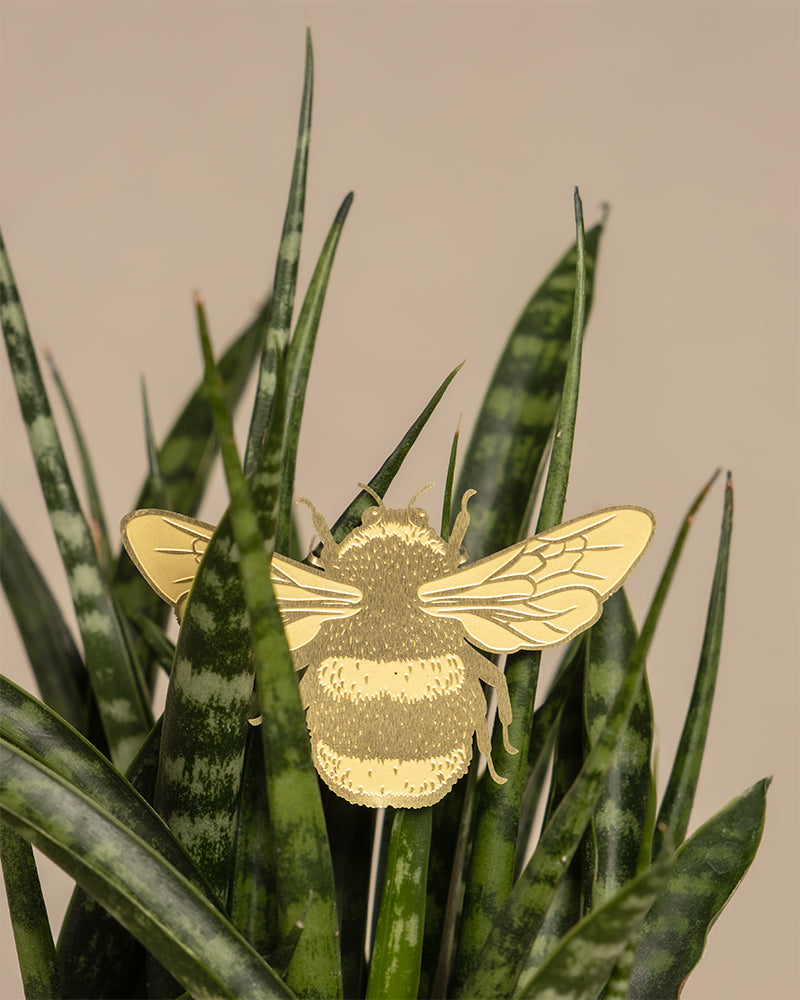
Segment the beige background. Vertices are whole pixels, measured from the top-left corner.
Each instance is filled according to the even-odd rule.
[[[448,369],[469,359],[390,495],[401,505],[430,478],[440,481],[458,414],[469,432],[491,367],[523,301],[573,238],[572,188],[580,185],[589,224],[611,202],[588,341],[568,517],[607,504],[636,503],[655,510],[660,530],[628,587],[636,612],[642,615],[685,507],[716,465],[734,470],[736,509],[727,623],[716,705],[695,814],[698,823],[764,774],[775,774],[761,854],[709,940],[706,958],[685,989],[685,998],[798,997],[798,665],[797,654],[798,6],[793,3],[2,3],[2,224],[39,351],[51,348],[76,401],[91,446],[111,524],[130,508],[144,464],[139,378],[145,375],[156,429],[163,432],[201,370],[191,311],[191,290],[203,289],[218,346],[245,323],[271,281],[290,169],[301,83],[305,24],[314,34],[317,82],[301,288],[342,196],[356,190],[324,313],[301,447],[298,486],[331,520],[390,450]],[[719,485],[699,517],[649,664],[657,717],[661,787],[674,749],[696,666],[723,498]],[[66,593],[5,362],[2,367],[2,497],[66,602]],[[3,606],[3,670],[33,683]],[[3,907],[2,998],[21,996]],[[203,513],[215,520],[226,503],[219,482]]]

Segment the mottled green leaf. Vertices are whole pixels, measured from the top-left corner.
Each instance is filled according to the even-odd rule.
[[[145,441],[148,470],[148,478],[146,488],[151,497],[150,506],[160,509],[168,509],[169,503],[167,496],[167,485],[161,470],[159,451],[151,420],[149,403],[144,378],[142,377],[141,383],[142,403]]]
[[[370,892],[371,859],[377,811],[352,804],[330,791],[324,784],[319,783],[329,840],[335,879],[344,997],[360,997],[364,995],[366,967],[365,951]]]
[[[380,496],[383,497],[413,445],[450,384],[463,365],[463,362],[448,374],[419,415],[411,425],[395,448],[368,482],[369,487]],[[334,524],[331,530],[334,540],[339,541],[360,524],[363,510],[374,503],[374,499],[366,492],[361,490]]]
[[[107,580],[112,563],[110,543],[103,506],[88,446],[72,401],[53,358],[48,352],[46,357],[69,420],[79,455],[89,512],[89,523],[100,567]]]
[[[621,684],[606,717],[605,723],[585,761],[579,776],[562,800],[552,819],[543,832],[536,849],[495,920],[485,944],[476,959],[461,992],[462,997],[492,998],[512,992],[562,876],[567,869],[590,819],[614,756],[616,745],[624,730],[638,694],[647,654],[695,512],[707,490],[706,486],[690,509],[682,523]]]
[[[37,565],[32,558],[2,504],[0,504],[0,576],[40,691],[45,702],[80,731],[85,731],[86,723],[85,693],[88,685],[88,679],[81,655],[64,620],[62,613]]]
[[[659,811],[653,841],[653,852],[659,851],[663,836],[662,830],[667,830],[672,842],[679,846],[686,833],[698,780],[709,726],[721,648],[733,512],[733,491],[729,473],[724,496],[723,517],[718,552],[701,652],[690,703],[673,765]]]
[[[580,773],[584,758],[584,734],[582,724],[583,692],[583,669],[576,671],[561,712],[555,741],[550,788],[542,826],[547,827],[559,805]],[[577,851],[559,882],[525,965],[520,978],[530,977],[582,916],[582,856]]]
[[[759,845],[764,825],[767,789],[771,779],[763,779],[733,800],[692,834],[678,849],[674,868],[667,884],[649,912],[638,940],[628,994],[630,1000],[654,1000],[658,998],[677,998],[686,979],[701,957],[709,930],[750,866]]]
[[[478,559],[515,542],[528,528],[524,518],[537,469],[542,461],[558,410],[566,371],[575,302],[577,243],[566,253],[529,299],[510,335],[491,380],[465,454],[455,495],[458,499],[468,487],[478,491],[471,507],[469,549],[472,559]],[[587,321],[590,312],[599,242],[603,227],[601,223],[585,234],[586,310]]]
[[[607,774],[585,841],[584,874],[585,909],[593,909],[612,896],[636,874],[646,827],[651,779],[650,761],[653,737],[652,705],[645,672],[627,727],[622,734]],[[623,678],[636,643],[637,631],[624,590],[620,589],[605,603],[602,617],[588,633],[588,655],[584,689],[584,707],[588,745],[592,745],[600,732]]]
[[[307,29],[304,82],[294,162],[283,230],[278,252],[273,285],[273,305],[268,326],[245,453],[244,467],[249,472],[257,466],[271,417],[275,388],[275,353],[266,349],[268,344],[275,343],[278,356],[283,354],[289,339],[293,311],[304,215],[313,90],[313,54],[310,30]]]
[[[144,972],[145,952],[142,944],[79,884],[75,888],[62,924],[57,945],[59,964],[65,996],[90,1000],[129,994]],[[161,840],[152,839],[155,831],[159,838],[165,830],[159,820],[148,830],[146,826],[153,814],[133,798],[135,820],[144,819],[146,825],[131,827],[132,831],[140,834],[191,881],[197,881],[198,886],[211,900],[211,892],[204,887],[190,861],[174,839],[168,835]],[[126,773],[126,777],[138,794],[151,806],[154,798],[162,723],[158,721]],[[93,783],[91,774],[89,788],[111,795],[109,810],[114,811],[120,802],[115,793],[116,775],[101,783]],[[122,797],[129,795],[123,784]],[[69,778],[69,772],[61,775]]]
[[[279,945],[278,932],[275,864],[276,847],[269,815],[263,747],[260,733],[256,727],[250,727],[247,736],[240,803],[237,815],[237,829],[229,903],[231,919],[244,936],[261,955],[271,955]]]
[[[452,441],[443,496],[443,503],[440,535],[445,541],[449,538],[451,519],[452,495],[460,431],[460,420]]]
[[[403,1000],[417,995],[422,954],[428,861],[431,836],[432,808],[404,809],[394,811],[385,878],[366,994],[368,1000]]]
[[[669,875],[674,858],[665,853],[656,863],[634,878],[576,925],[562,939],[539,970],[529,977],[522,976],[514,998],[535,998],[539,1000],[569,1000],[598,997],[613,967],[642,922]]]
[[[297,323],[295,331],[286,353],[285,375],[287,404],[285,418],[284,446],[282,452],[281,492],[275,548],[280,552],[288,553],[291,533],[293,497],[298,446],[307,385],[315,342],[332,266],[339,240],[353,197],[352,192],[344,199],[329,232],[314,271]]]
[[[341,962],[338,945],[335,885],[316,775],[311,763],[310,747],[293,663],[286,640],[270,577],[270,561],[274,544],[284,412],[280,381],[272,421],[262,454],[265,458],[253,478],[263,491],[271,490],[269,535],[262,532],[256,508],[238,458],[230,416],[225,406],[201,309],[199,326],[206,369],[206,383],[212,404],[231,501],[229,513],[238,553],[238,566],[244,592],[263,717],[261,728],[267,772],[267,788],[273,833],[277,846],[276,882],[280,942],[284,945],[299,924],[304,928],[291,957],[285,981],[300,996],[342,996]],[[265,504],[258,504],[263,521]]]
[[[26,1000],[59,1000],[63,995],[56,960],[55,947],[31,845],[7,826],[0,824],[0,854],[9,910]]]
[[[506,780],[502,786],[485,780],[480,790],[474,839],[466,881],[464,905],[457,960],[456,983],[463,982],[512,886],[521,803],[528,775],[528,753],[541,653],[523,650],[507,657],[505,670],[513,716],[508,736],[519,753],[512,757],[504,753],[505,738],[500,726],[495,727],[492,749],[495,765],[504,760],[500,772]],[[587,288],[585,240],[581,202],[575,191],[576,245],[571,310],[564,314],[570,331],[563,383],[557,393],[560,400],[556,428],[537,530],[547,530],[560,522],[566,494],[577,410]],[[499,547],[512,543],[526,529],[519,519],[527,509],[536,467],[525,467],[529,478],[525,481],[521,466],[515,466],[516,479],[509,479],[509,493],[521,506],[512,517],[509,497],[504,495],[502,511],[492,512],[491,540],[507,532]],[[531,449],[537,436],[536,449],[544,448],[551,429],[552,422],[545,428],[533,423],[527,428]],[[511,420],[511,428],[519,433],[521,414]],[[501,475],[511,477],[508,467],[494,470]],[[472,524],[467,541],[471,549],[474,545]],[[561,292],[563,275],[555,283]],[[549,314],[551,318],[556,307],[551,303]],[[525,392],[518,389],[518,396],[525,398]],[[461,474],[466,484],[466,469]]]
[[[125,637],[100,567],[89,527],[80,507],[66,462],[8,258],[0,239],[0,318],[17,393],[31,448],[59,550],[66,571],[84,648],[84,659],[113,759],[124,768],[132,759],[153,723],[145,687],[130,656]]]
[[[94,895],[122,923],[197,997],[283,997],[292,995],[226,919],[208,900],[156,851],[71,784],[13,746],[0,744],[0,819],[41,850]]]

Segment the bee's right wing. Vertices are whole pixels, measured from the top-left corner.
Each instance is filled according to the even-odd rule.
[[[325,621],[350,617],[359,611],[363,595],[359,589],[349,584],[330,578],[320,571],[276,553],[272,556],[271,577],[290,650],[298,649],[313,639]]]
[[[655,523],[651,512],[637,507],[616,507],[578,518],[461,568],[444,577],[420,585],[418,589],[421,610],[434,617],[454,618],[462,624],[469,639],[481,648],[496,653],[513,652],[522,648],[537,649],[564,643],[594,623],[600,615],[603,602],[618,589],[649,543]]]

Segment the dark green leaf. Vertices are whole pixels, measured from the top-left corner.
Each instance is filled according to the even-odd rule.
[[[514,543],[527,529],[527,521],[523,521],[536,473],[544,455],[559,407],[568,358],[576,289],[577,245],[572,246],[528,301],[505,346],[484,399],[459,475],[456,498],[469,488],[478,491],[471,512],[469,547],[471,558],[477,559]],[[585,234],[586,318],[592,302],[597,255],[602,227],[601,223]]]
[[[394,811],[384,886],[371,962],[366,996],[372,1000],[403,1000],[417,995],[421,964],[428,864],[431,836],[432,808],[404,809]]]
[[[744,876],[754,857],[762,835],[766,804],[766,793],[771,779],[763,779],[733,800],[698,829],[678,849],[674,868],[666,886],[648,914],[638,941],[628,995],[633,1000],[654,1000],[658,998],[677,998],[686,979],[702,954],[708,932],[722,909]]]
[[[628,724],[620,738],[587,833],[584,878],[585,909],[596,908],[634,877],[639,867],[640,850],[645,833],[651,782],[650,760],[652,747],[652,706],[645,672]],[[636,644],[637,632],[625,593],[621,588],[605,602],[602,616],[588,634],[588,654],[584,691],[584,705],[588,745],[592,746],[602,728]]]
[[[593,998],[598,996],[614,965],[641,924],[654,900],[665,884],[674,859],[666,853],[650,867],[634,878],[574,927],[560,942],[539,970],[529,977],[522,976],[514,998],[546,998],[570,1000],[576,997]]]
[[[663,836],[662,830],[668,830],[672,843],[679,845],[685,836],[699,776],[710,719],[721,649],[733,509],[733,492],[729,473],[724,496],[724,507],[718,553],[702,647],[691,700],[671,772],[658,815],[653,844],[654,853],[659,851]]]
[[[88,447],[75,409],[52,356],[48,353],[46,357],[49,363],[52,374],[68,416],[79,455],[89,509],[89,523],[100,567],[106,579],[108,579],[112,563],[110,542],[103,507]]]
[[[624,730],[637,697],[647,655],[694,513],[708,490],[705,486],[686,516],[674,544],[631,658],[604,725],[585,761],[579,776],[562,800],[551,821],[545,829],[535,851],[496,918],[485,945],[479,954],[463,987],[461,996],[473,998],[507,995],[513,990],[561,878],[569,865],[592,814],[613,758],[617,742]]]
[[[21,410],[54,532],[67,575],[84,647],[85,661],[113,759],[124,768],[132,759],[153,724],[145,686],[130,657],[123,630],[99,565],[90,530],[79,504],[58,435],[8,258],[0,240],[0,317]]]
[[[293,170],[282,235],[277,258],[273,288],[273,306],[267,331],[245,454],[244,466],[248,473],[257,466],[271,417],[275,387],[274,352],[266,349],[273,341],[278,355],[283,355],[288,342],[292,319],[303,224],[310,136],[313,87],[313,54],[310,30],[307,29],[304,82]]]
[[[61,928],[57,947],[64,996],[86,1000],[131,994],[132,985],[140,979],[145,962],[145,952],[142,944],[81,886],[76,886]],[[211,893],[202,884],[187,857],[171,836],[161,839],[163,827],[160,821],[148,827],[148,820],[153,814],[134,799],[135,819],[143,818],[144,825],[131,827],[132,831],[140,834],[191,881],[197,881],[198,886],[211,900]],[[162,724],[159,719],[125,775],[135,790],[149,806],[154,798]],[[87,788],[114,796],[108,802],[110,811],[116,811],[120,797],[113,793],[117,777],[114,772],[110,781],[94,782],[90,773]],[[122,784],[122,799],[129,794]],[[69,770],[61,776],[69,778]]]
[[[31,845],[6,825],[0,825],[0,855],[6,889],[6,894],[17,951],[26,1000],[59,1000],[63,995],[56,961],[55,948]]]
[[[519,825],[521,803],[528,775],[528,743],[530,738],[541,654],[536,651],[521,651],[507,657],[505,672],[513,716],[509,734],[512,744],[519,752],[515,757],[506,756],[502,773],[506,783],[483,782],[479,798],[475,834],[467,877],[456,974],[456,983],[463,982],[513,884],[517,832]],[[585,241],[581,203],[575,190],[576,250],[572,311],[566,315],[570,321],[570,336],[556,429],[537,531],[547,530],[559,523],[562,515],[568,480],[577,410],[587,285]],[[491,534],[513,530],[520,534],[526,529],[519,519],[527,509],[536,468],[529,468],[523,502],[521,467],[509,488],[523,508],[515,511],[515,520],[495,521]],[[494,761],[502,760],[506,736],[497,725],[492,746]],[[502,544],[507,545],[518,539],[507,536]],[[506,498],[506,515],[512,510]],[[547,426],[543,447],[551,429]],[[468,544],[474,545],[471,529]],[[508,469],[502,469],[500,475],[508,475]]]
[[[163,857],[75,787],[16,748],[6,744],[0,746],[0,818],[56,862],[91,893],[153,953],[197,997],[283,997],[292,995],[220,912]]]
[[[401,440],[379,469],[368,482],[371,489],[380,496],[383,497],[409,451],[421,432],[451,382],[462,366],[463,362],[450,372],[433,395],[421,413],[411,425]],[[339,541],[360,524],[361,515],[366,507],[375,503],[374,499],[366,492],[362,490],[356,496],[333,526],[331,530],[334,540]]]
[[[237,816],[237,830],[229,905],[231,919],[244,936],[261,955],[272,955],[278,947],[278,929],[275,868],[276,852],[270,820],[262,739],[257,727],[251,726],[248,731],[243,772],[240,804]]]
[[[289,551],[292,519],[292,508],[297,454],[305,396],[315,342],[332,266],[342,229],[353,198],[352,193],[345,198],[330,229],[309,286],[286,357],[285,371],[287,408],[281,479],[281,492],[276,539],[276,550],[285,553]]]
[[[302,996],[341,997],[342,987],[334,881],[321,804],[293,662],[286,640],[270,577],[270,559],[274,550],[275,516],[280,480],[279,474],[284,416],[280,380],[270,429],[263,449],[261,466],[251,478],[271,498],[258,506],[263,523],[266,509],[272,514],[268,534],[262,531],[258,515],[236,451],[231,420],[224,403],[201,308],[199,325],[206,370],[206,382],[213,409],[231,503],[229,512],[238,554],[238,566],[245,597],[263,716],[261,730],[264,743],[270,816],[278,850],[276,872],[279,930],[282,946],[291,936],[299,923],[304,928],[291,958],[286,978],[289,986]]]
[[[85,694],[89,681],[80,653],[64,620],[61,611],[39,569],[29,553],[4,507],[0,503],[0,570],[3,586],[44,701],[81,732],[85,731],[86,721]]]

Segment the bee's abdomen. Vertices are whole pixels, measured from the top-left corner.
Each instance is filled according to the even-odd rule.
[[[412,759],[450,751],[454,747],[471,741],[477,719],[485,713],[485,702],[479,685],[468,681],[461,658],[453,653],[423,661],[382,662],[329,657],[316,670],[317,686],[309,705],[307,720],[312,737],[321,736],[329,746],[338,752],[363,758],[371,757]],[[305,684],[314,684],[314,678],[303,679]]]
[[[334,656],[326,658],[317,669],[317,681],[321,693],[335,701],[346,700],[355,704],[374,701],[379,698],[387,698],[394,703],[408,703],[431,702],[458,691],[464,686],[465,674],[463,662],[457,654],[447,654],[422,658],[404,658],[387,661],[347,656]]]

